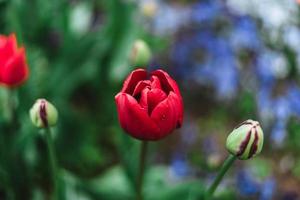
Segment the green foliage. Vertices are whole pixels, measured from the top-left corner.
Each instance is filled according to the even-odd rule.
[[[292,150],[296,150],[298,153],[297,149],[299,149],[300,147],[300,139],[299,141],[300,137],[300,127],[299,123],[295,120],[291,120],[291,121],[288,127],[289,136],[288,139],[288,147]]]

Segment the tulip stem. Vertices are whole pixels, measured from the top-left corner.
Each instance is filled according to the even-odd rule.
[[[231,155],[231,153],[224,162],[217,176],[207,191],[205,195],[205,200],[210,200],[213,195],[219,184],[228,170],[232,165],[236,159],[237,157],[235,155]]]
[[[139,169],[138,173],[136,189],[137,189],[137,195],[136,199],[139,200],[143,200],[143,182],[145,167],[147,152],[147,141],[142,141],[141,146],[139,162]]]
[[[6,97],[4,105],[4,115],[11,130],[10,132],[13,132],[17,129],[18,125],[17,114],[16,110],[17,104],[17,89],[7,88],[6,93]],[[11,134],[13,133],[9,133]]]
[[[16,114],[17,94],[17,90],[10,88],[6,88],[6,98],[4,102],[4,115],[6,119],[7,125],[7,131],[2,134],[1,135],[1,144],[3,149],[0,150],[4,152],[3,153],[1,159],[3,163],[3,170],[5,170],[6,174],[6,194],[8,199],[15,199],[15,195],[16,189],[15,185],[13,184],[14,180],[13,173],[14,175],[13,168],[14,164],[15,166],[15,160],[10,158],[15,157],[15,140],[16,134],[18,127],[18,122]]]
[[[51,129],[48,127],[46,128],[45,129],[45,134],[47,143],[48,153],[50,163],[52,179],[53,187],[53,200],[57,200],[58,198],[58,176],[57,163],[55,153],[54,145],[53,140],[51,135],[52,135]]]

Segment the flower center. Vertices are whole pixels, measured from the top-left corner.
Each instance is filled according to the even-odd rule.
[[[145,80],[139,81],[135,88],[132,96],[138,101],[142,108],[146,109],[150,116],[152,112],[159,103],[167,98],[167,94],[162,90],[161,85],[159,80],[156,76],[152,76],[150,80]]]

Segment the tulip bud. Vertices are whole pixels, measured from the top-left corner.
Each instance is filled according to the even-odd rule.
[[[151,58],[151,51],[149,47],[145,41],[141,40],[136,40],[133,45],[133,47],[131,51],[130,60],[130,64],[134,66],[147,66]]]
[[[143,15],[147,17],[151,17],[155,16],[156,12],[157,14],[158,8],[157,2],[151,1],[147,1],[141,5],[141,11]]]
[[[56,124],[58,116],[58,113],[56,109],[51,103],[44,99],[38,99],[30,110],[30,117],[33,124],[37,127],[41,128],[45,128],[50,126],[54,126]]]
[[[261,152],[263,145],[263,132],[258,121],[248,120],[244,122],[243,122],[232,131],[227,138],[226,147],[229,152],[234,155],[238,157],[239,159],[244,160],[249,159]]]

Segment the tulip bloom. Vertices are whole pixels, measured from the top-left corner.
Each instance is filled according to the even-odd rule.
[[[22,47],[18,48],[16,38],[14,34],[12,34],[8,36],[0,35],[0,84],[4,85],[8,87],[13,87],[21,85],[28,77],[28,67],[26,61],[25,51],[24,47]]]
[[[168,135],[175,129],[181,127],[183,118],[183,104],[181,95],[178,87],[175,81],[167,73],[162,70],[157,70],[151,73],[149,80],[145,69],[137,69],[130,74],[124,82],[122,90],[115,97],[118,113],[119,120],[122,127],[127,133],[136,138],[142,140],[158,140]]]

